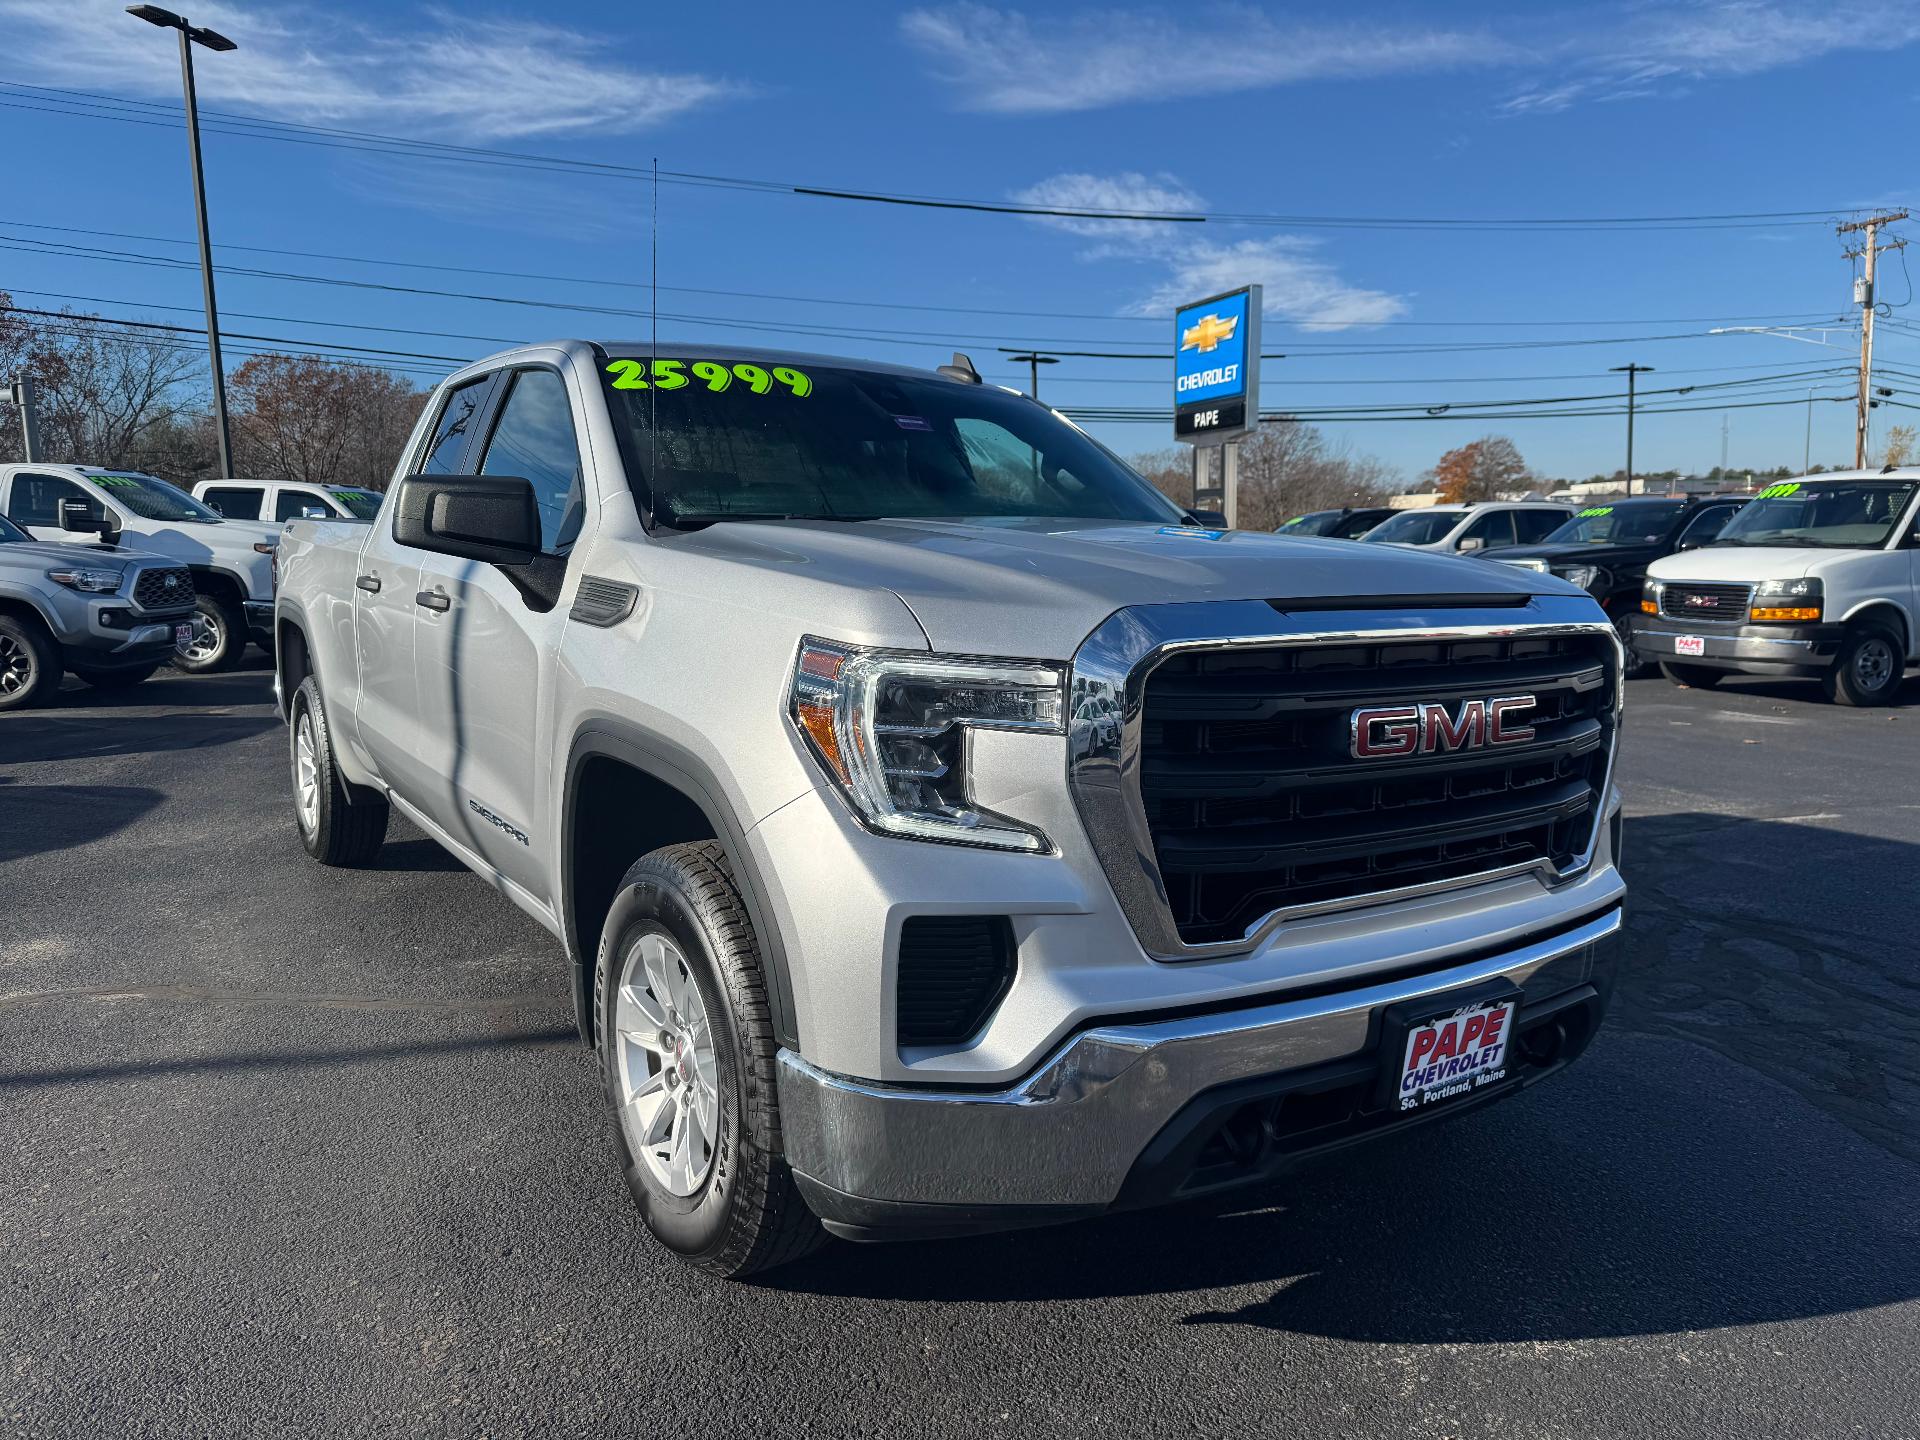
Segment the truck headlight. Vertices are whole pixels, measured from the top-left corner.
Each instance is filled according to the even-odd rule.
[[[122,573],[114,570],[84,569],[63,569],[46,571],[48,578],[64,586],[81,592],[109,594],[118,591],[122,580]]]
[[[1823,611],[1823,584],[1819,578],[1801,577],[1792,579],[1763,581],[1754,591],[1749,619],[1756,623],[1799,623],[1820,621]]]
[[[808,637],[802,643],[790,696],[790,717],[821,765],[840,787],[865,825],[877,833],[1027,852],[1047,851],[1050,842],[1038,830],[974,805],[969,794],[967,730],[984,728],[1064,735],[1064,671],[1048,664],[967,659],[896,650],[863,649]]]
[[[1601,567],[1594,565],[1571,565],[1556,568],[1553,572],[1557,577],[1564,579],[1584,589],[1595,591],[1597,584],[1606,573]]]
[[[1657,615],[1660,611],[1660,599],[1663,582],[1649,578],[1644,580],[1640,608],[1643,613]]]

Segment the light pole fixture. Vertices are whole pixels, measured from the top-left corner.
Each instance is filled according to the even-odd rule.
[[[184,96],[196,216],[220,471],[221,477],[234,475],[217,314],[191,48],[196,43],[218,53],[237,49],[235,42],[213,30],[193,26],[183,17],[151,4],[127,6],[127,13],[162,28],[178,31]]]

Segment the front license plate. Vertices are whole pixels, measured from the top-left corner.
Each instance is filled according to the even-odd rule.
[[[1677,654],[1696,657],[1704,655],[1704,638],[1693,636],[1677,636],[1675,640],[1675,649]]]
[[[177,647],[184,648],[190,644],[193,638],[193,625],[189,622],[176,624],[174,628],[175,643]]]
[[[1511,1033],[1518,1001],[1509,1000],[1497,1003],[1470,1004],[1408,1029],[1400,1066],[1397,1088],[1398,1109],[1409,1112],[1462,1096],[1507,1078]]]

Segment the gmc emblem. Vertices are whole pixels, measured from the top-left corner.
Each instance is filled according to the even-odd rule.
[[[1717,608],[1719,604],[1719,597],[1714,594],[1688,594],[1684,600],[1684,604],[1691,608]]]
[[[1520,722],[1518,717],[1536,706],[1534,695],[1463,701],[1456,716],[1443,703],[1429,702],[1399,706],[1355,709],[1351,715],[1351,755],[1358,759],[1392,758],[1524,743],[1534,738],[1536,729]]]

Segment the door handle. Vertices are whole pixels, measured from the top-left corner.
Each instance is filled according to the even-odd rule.
[[[450,597],[443,591],[437,589],[432,591],[418,591],[414,598],[417,605],[438,612],[445,612],[450,608],[451,602]]]
[[[368,574],[357,576],[355,582],[356,588],[371,594],[377,594],[381,589],[381,581],[377,575]]]

